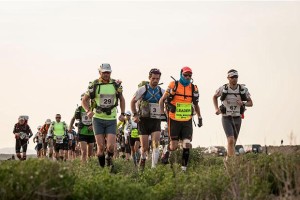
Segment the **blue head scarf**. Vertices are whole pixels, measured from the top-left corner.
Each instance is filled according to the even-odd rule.
[[[186,80],[182,74],[182,72],[180,72],[180,78],[179,82],[185,87],[189,85],[191,81],[191,79],[187,80]]]

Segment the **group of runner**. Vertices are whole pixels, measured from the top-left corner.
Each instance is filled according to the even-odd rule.
[[[122,82],[111,78],[112,70],[110,64],[101,64],[99,68],[99,78],[89,83],[88,90],[81,97],[81,105],[76,109],[68,127],[61,119],[61,115],[57,114],[54,121],[47,119],[44,125],[38,128],[38,132],[33,138],[37,143],[38,156],[46,156],[46,148],[48,147],[48,157],[52,156],[54,147],[54,157],[59,160],[73,159],[75,154],[75,147],[79,144],[82,163],[88,158],[96,154],[100,166],[113,168],[113,158],[120,156],[128,160],[132,159],[134,164],[144,170],[146,159],[151,156],[152,168],[156,167],[161,153],[160,144],[165,146],[162,157],[162,163],[168,163],[170,152],[178,149],[178,141],[182,143],[182,170],[186,171],[188,163],[193,133],[193,116],[197,116],[197,126],[202,127],[202,118],[199,105],[199,91],[197,86],[193,84],[192,69],[186,66],[180,69],[180,78],[170,82],[166,90],[160,87],[161,70],[154,68],[148,72],[148,80],[141,83],[130,102],[130,111],[125,111],[125,100],[123,94]],[[222,124],[227,137],[228,149],[228,156],[234,156],[234,148],[241,126],[241,121],[245,108],[253,105],[248,89],[243,85],[237,84],[238,74],[237,70],[230,70],[227,75],[229,82],[218,89],[213,97],[216,114],[222,114]],[[15,126],[14,134],[16,135],[16,153],[18,158],[25,159],[24,153],[25,141],[33,134],[23,116],[20,116],[19,121]],[[163,120],[166,124],[164,130],[160,129]],[[219,108],[217,100],[220,96],[222,104]],[[78,129],[77,134],[74,130],[74,124],[77,119],[76,125]],[[20,154],[20,146],[23,146],[23,158]],[[121,109],[117,116],[117,107]],[[24,139],[21,133],[26,133]]]

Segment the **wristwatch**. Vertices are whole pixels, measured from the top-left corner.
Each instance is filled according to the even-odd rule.
[[[121,115],[125,116],[125,113],[122,112]]]

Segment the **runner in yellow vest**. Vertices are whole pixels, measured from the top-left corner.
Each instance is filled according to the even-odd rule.
[[[56,118],[55,116],[56,121],[53,121],[50,126],[48,131],[48,135],[52,135],[53,137],[54,143],[55,157],[57,160],[62,159],[60,160],[64,160],[64,153],[65,155],[65,160],[67,156],[68,144],[69,143],[64,141],[69,139],[66,133],[67,127],[66,123],[64,122],[65,121],[61,122],[61,116],[60,114],[56,114]],[[66,152],[66,153],[64,152],[65,150]]]
[[[120,102],[121,115],[119,117],[119,121],[124,121],[125,100],[122,94],[122,90],[121,81],[117,81],[111,78],[111,66],[108,64],[101,64],[99,70],[100,78],[90,83],[87,91],[82,99],[82,105],[86,112],[88,117],[92,119],[93,128],[97,145],[97,154],[99,163],[101,167],[105,167],[105,161],[110,168],[113,169],[112,159],[114,154],[114,149],[116,142],[116,135],[117,117],[116,108],[118,105],[119,100]],[[90,102],[91,99],[95,101],[96,105],[93,107],[91,107]],[[106,141],[106,158],[104,152],[105,146],[105,139]]]

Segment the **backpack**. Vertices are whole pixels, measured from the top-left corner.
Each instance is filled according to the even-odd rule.
[[[174,88],[171,89],[169,94],[166,100],[166,107],[167,111],[169,111],[173,113],[175,113],[176,109],[176,106],[171,103],[171,102],[174,98],[176,95],[181,96],[188,97],[192,97],[192,103],[195,105],[197,105],[199,101],[199,93],[197,87],[197,86],[192,83],[192,95],[185,95],[175,93],[177,92],[177,90],[179,81],[174,79],[172,76],[170,77],[174,80],[175,84]]]
[[[81,118],[81,110],[82,106],[81,106],[77,107],[77,108],[75,112],[75,118],[76,120],[80,120]]]
[[[175,85],[173,89],[170,89],[173,91],[170,91],[170,95],[168,96],[167,101],[169,104],[173,100],[176,95],[180,96],[184,96],[185,98],[188,97],[192,97],[192,101],[194,105],[198,104],[199,100],[199,94],[197,89],[196,91],[197,86],[192,83],[191,82],[192,86],[192,95],[188,95],[176,94],[176,93],[178,86],[178,82],[180,81],[176,80],[175,81]]]
[[[145,91],[142,95],[142,99],[143,99],[145,95],[146,95],[148,91],[149,81],[142,81],[138,84],[138,88],[141,88],[139,87],[145,86]],[[164,83],[159,83],[161,84],[158,84],[158,87],[160,96],[163,96],[161,88],[159,85],[162,85]],[[149,99],[145,101],[147,101],[151,99],[152,97]]]
[[[97,86],[99,86],[98,88],[98,92],[100,95],[100,91],[101,85],[113,84],[114,87],[116,91],[116,100],[115,104],[108,108],[106,108],[106,110],[110,110],[118,106],[118,99],[120,98],[120,94],[122,91],[121,83],[117,83],[115,79],[114,80],[113,78],[111,83],[99,83],[97,79],[92,82],[90,82],[89,88],[88,88],[90,92],[90,96],[92,107],[94,103],[95,107],[97,107],[97,105],[95,105],[95,101],[94,101],[96,93]]]
[[[65,122],[66,121],[61,122],[63,123],[64,130],[66,133],[67,127],[67,126]],[[51,132],[52,131],[54,130],[54,126],[56,122],[54,121],[51,123],[52,128]]]
[[[224,84],[224,88],[225,87],[222,92],[222,94],[220,98],[221,101],[224,101],[227,95],[236,95],[236,93],[228,93],[228,84]],[[246,91],[244,87],[241,86],[243,85],[238,84],[239,92],[240,97],[241,95],[241,100],[243,101],[247,101]]]
[[[145,98],[146,95],[149,91],[149,81],[142,81],[138,86],[140,87],[138,88],[145,86],[145,91],[141,96],[141,97],[137,102],[138,108],[138,112],[141,117],[149,117],[150,115],[150,109],[149,100],[153,98],[157,98],[155,96],[159,93],[162,98],[162,92],[161,88],[158,84],[158,92],[154,94],[151,94],[150,98],[146,99]]]

